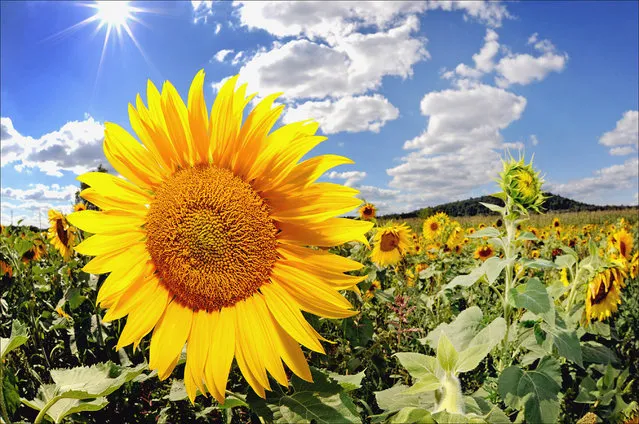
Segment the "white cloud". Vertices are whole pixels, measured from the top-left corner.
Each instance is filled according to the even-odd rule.
[[[219,51],[214,55],[214,59],[219,62],[225,62],[223,61],[227,58],[226,57],[234,53],[234,49],[223,49]]]
[[[639,158],[630,158],[623,163],[600,169],[594,172],[594,176],[570,181],[566,183],[551,183],[547,184],[547,189],[554,193],[569,197],[581,201],[597,204],[607,204],[619,202],[630,203],[636,202],[636,198],[629,197],[624,200],[617,197],[625,191],[631,191],[630,196],[635,195],[639,190]]]
[[[48,175],[62,177],[62,171],[68,171],[76,174],[80,174],[96,168],[100,164],[108,165],[103,153],[102,146],[104,135],[104,126],[89,116],[83,121],[70,121],[63,125],[59,130],[48,133],[37,139],[20,134],[14,127],[10,117],[1,117],[1,143],[2,167],[13,163],[15,169],[20,172],[26,168],[37,168]]]
[[[244,52],[242,51],[238,51],[240,52],[236,53],[232,60],[232,65],[236,65],[241,62],[243,62],[244,56]]]
[[[543,53],[548,53],[556,51],[555,47],[551,41],[547,39],[540,40],[538,37],[538,33],[533,33],[529,38],[527,44],[532,46],[537,50]]]
[[[496,66],[496,70],[499,74],[495,79],[496,84],[500,87],[505,88],[514,84],[526,85],[536,81],[541,81],[551,72],[560,72],[565,68],[568,58],[567,54],[559,54],[548,52],[536,57],[528,54],[522,54],[510,55],[501,59]]]
[[[417,150],[402,158],[402,163],[387,170],[387,174],[391,176],[390,187],[403,190],[397,199],[404,210],[412,210],[418,207],[468,197],[472,191],[492,182],[499,167],[500,152],[507,148],[521,148],[522,143],[503,143],[501,131],[520,117],[526,105],[525,98],[495,87],[484,85],[478,85],[473,87],[427,93],[421,103],[421,113],[429,117],[426,131],[404,144],[404,148]]]
[[[20,189],[8,187],[4,187],[0,188],[0,193],[3,198],[24,201],[73,201],[75,194],[79,189],[79,186],[73,185],[62,186],[55,184],[49,186],[38,183],[27,189]]]
[[[532,145],[533,146],[537,146],[539,143],[539,141],[536,135],[532,134],[534,135],[530,135],[530,142]]]
[[[618,120],[614,129],[603,134],[599,139],[599,143],[610,148],[611,146],[610,155],[625,155],[635,153],[639,143],[639,111],[634,111],[630,110],[625,112],[622,118]]]
[[[325,175],[330,179],[339,179],[344,180],[344,185],[349,186],[353,186],[360,181],[364,179],[367,175],[367,173],[363,171],[348,171],[342,172],[332,171]]]
[[[503,20],[512,18],[504,5],[497,1],[483,1],[465,0],[461,1],[439,0],[428,0],[428,9],[432,10],[437,9],[450,11],[455,10],[460,10],[464,12],[466,19],[471,18],[476,19],[481,22],[492,27],[500,27]]]
[[[213,15],[212,8],[213,4],[213,0],[191,0],[191,5],[193,9],[194,23],[201,21],[207,22],[209,17]],[[216,35],[219,31],[216,27]]]
[[[243,82],[248,82],[250,91],[264,93],[282,91],[287,99],[322,99],[329,96],[334,97],[362,94],[369,90],[377,90],[381,85],[384,76],[397,76],[406,78],[412,75],[412,67],[416,63],[429,57],[424,45],[425,41],[411,35],[420,28],[417,17],[411,16],[398,25],[384,31],[363,34],[355,33],[342,37],[334,47],[302,39],[290,41],[284,44],[275,43],[273,49],[259,51],[241,68],[240,73]]]
[[[343,97],[335,101],[328,100],[322,101],[309,101],[288,109],[283,119],[284,123],[288,123],[308,119],[313,119],[319,122],[321,130],[326,134],[332,134],[340,132],[355,132],[366,131],[379,132],[387,121],[396,119],[399,115],[399,110],[392,105],[388,100],[379,94],[373,96]]]
[[[494,67],[494,58],[499,51],[500,45],[498,41],[498,35],[493,29],[488,29],[484,39],[485,43],[479,52],[472,57],[475,64],[476,69],[484,73],[487,73],[492,71]]]
[[[222,26],[220,23],[217,23],[215,27],[214,32],[215,34],[219,34],[221,30]]]

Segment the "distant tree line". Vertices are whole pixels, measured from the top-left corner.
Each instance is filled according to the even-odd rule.
[[[489,210],[479,202],[492,204],[503,205],[503,201],[491,196],[482,196],[460,201],[451,202],[436,206],[424,208],[406,213],[385,215],[380,218],[387,219],[395,219],[420,218],[425,219],[439,212],[443,212],[452,217],[484,215],[497,215],[497,213]],[[543,206],[545,211],[577,212],[584,211],[600,211],[604,210],[634,208],[631,206],[627,206],[609,205],[603,206],[587,204],[547,192],[545,194],[547,198]]]

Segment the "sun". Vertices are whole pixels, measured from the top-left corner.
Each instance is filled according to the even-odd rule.
[[[100,26],[105,25],[118,29],[121,27],[126,25],[128,19],[132,18],[132,9],[129,5],[129,1],[96,1],[95,8],[97,9],[96,18],[100,20]]]

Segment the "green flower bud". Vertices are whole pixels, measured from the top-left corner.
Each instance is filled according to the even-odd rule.
[[[542,205],[546,198],[543,194],[541,187],[544,181],[532,167],[532,159],[529,164],[525,164],[524,159],[516,160],[511,157],[509,161],[502,162],[504,168],[500,175],[499,184],[506,195],[511,198],[514,204],[524,211],[531,210],[539,212]]]

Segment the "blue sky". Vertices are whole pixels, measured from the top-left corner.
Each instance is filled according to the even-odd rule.
[[[326,179],[358,187],[366,200],[376,203],[383,212],[405,211],[492,192],[500,158],[508,147],[513,153],[522,148],[546,177],[546,189],[586,202],[600,204],[636,204],[638,188],[638,2],[375,2],[350,3],[132,2],[126,23],[136,41],[121,26],[119,38],[114,29],[105,45],[106,23],[92,17],[98,12],[94,2],[1,2],[2,224],[21,219],[37,225],[39,212],[44,223],[48,207],[69,211],[79,174],[105,162],[101,145],[105,120],[129,128],[127,106],[139,92],[145,97],[147,78],[159,86],[169,79],[185,98],[192,77],[200,68],[206,71],[207,103],[211,105],[220,82],[235,73],[261,96],[280,90],[287,108],[282,123],[314,117],[329,138],[312,153],[341,153],[357,163],[335,169]]]

